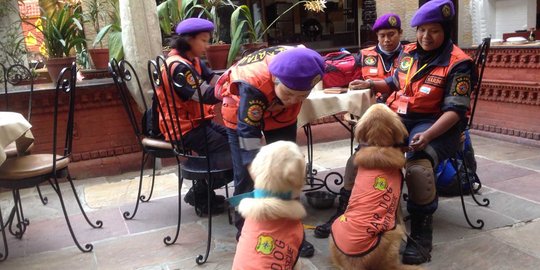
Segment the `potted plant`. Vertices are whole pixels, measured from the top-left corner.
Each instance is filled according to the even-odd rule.
[[[87,0],[87,10],[84,15],[85,21],[90,22],[94,29],[96,34],[100,31],[101,28],[100,23],[106,20],[105,16],[108,8],[111,8],[105,4],[104,0]],[[102,40],[97,44],[99,44],[99,48],[96,48],[96,43],[93,44],[93,48],[88,50],[95,68],[96,69],[106,69],[108,65],[109,55],[109,49],[103,47]]]
[[[230,0],[202,0],[201,5],[205,8],[203,13],[201,15],[212,21],[214,23],[215,29],[213,35],[213,44],[207,49],[206,53],[206,57],[210,65],[214,70],[225,69],[227,66],[227,58],[231,45],[226,43],[222,41],[220,32],[221,24],[220,19],[218,15],[218,10],[223,7],[232,7],[234,6]]]
[[[266,28],[261,20],[255,21],[249,7],[245,5],[237,6],[231,16],[231,30],[230,34],[231,38],[231,45],[228,56],[227,62],[229,67],[233,63],[240,49],[241,45],[246,45],[247,49],[256,49],[266,47],[267,43],[263,41],[266,33],[282,16],[282,15],[287,13],[296,7],[297,5],[304,4],[305,9],[314,12],[324,12],[326,0],[302,0],[296,2],[284,12],[279,15]],[[249,42],[244,43],[244,39]]]
[[[109,24],[101,28],[94,41],[93,46],[95,47],[98,43],[102,42],[103,38],[108,34],[108,42],[109,58],[112,59],[113,58],[119,61],[119,60],[123,59],[124,55],[122,40],[122,32],[120,16],[119,1],[117,0],[110,0],[109,3],[112,9],[108,10]]]
[[[84,36],[83,28],[81,23],[82,19],[81,3],[67,3],[58,3],[55,9],[48,12],[44,10],[41,19],[42,22],[40,27],[36,27],[43,35],[43,43],[47,58],[46,65],[51,78],[55,83],[60,72],[65,67],[69,67],[75,59],[73,56],[75,50],[82,50],[86,42]]]

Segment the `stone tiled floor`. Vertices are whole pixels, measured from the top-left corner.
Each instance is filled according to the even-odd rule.
[[[137,191],[137,172],[111,177],[103,177],[76,181],[77,192],[92,220],[101,219],[105,223],[102,229],[92,229],[86,224],[74,202],[73,194],[66,184],[62,184],[72,222],[81,243],[94,243],[94,252],[82,253],[75,247],[69,234],[55,193],[46,185],[42,189],[50,201],[46,206],[42,205],[35,189],[28,189],[21,192],[26,217],[30,220],[30,226],[21,241],[8,234],[9,258],[0,264],[0,269],[217,269],[230,269],[236,246],[234,227],[228,224],[227,214],[223,214],[214,218],[210,258],[203,266],[196,266],[195,257],[206,250],[207,219],[197,217],[191,207],[183,205],[181,235],[176,245],[164,246],[163,237],[174,234],[176,227],[178,189],[174,167],[167,167],[159,171],[152,201],[141,204],[135,219],[126,221],[122,216],[123,211],[132,211]],[[478,173],[484,184],[482,195],[492,200],[489,208],[478,207],[468,200],[467,204],[471,221],[481,218],[486,222],[484,230],[470,230],[464,219],[459,198],[441,198],[434,220],[435,225],[433,260],[424,266],[429,269],[540,269],[540,221],[540,192],[540,149],[477,136],[472,136],[478,162]],[[315,166],[323,175],[328,168],[342,172],[349,150],[349,140],[315,144]],[[306,234],[317,250],[313,258],[299,260],[303,269],[331,269],[327,248],[328,239],[315,239],[311,231],[307,229]],[[316,225],[327,219],[334,210],[314,210],[305,203],[308,213],[305,224]],[[11,193],[0,193],[0,204],[4,218],[12,204]],[[182,195],[186,192],[190,184],[186,182],[182,188]]]

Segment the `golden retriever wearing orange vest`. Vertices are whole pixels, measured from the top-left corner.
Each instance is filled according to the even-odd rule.
[[[249,171],[254,181],[254,189],[253,198],[243,198],[237,209],[246,220],[238,243],[232,269],[297,269],[297,262],[300,248],[304,235],[301,219],[307,214],[299,199],[305,179],[305,158],[296,143],[285,141],[279,141],[262,147],[251,164]]]
[[[401,148],[408,133],[399,116],[382,103],[371,106],[360,120],[355,129],[355,139],[363,145],[354,158],[355,165],[359,168],[346,212],[333,222],[332,229],[332,236],[329,241],[329,247],[333,263],[341,269],[382,269],[386,270],[395,269],[423,269],[418,266],[402,265],[399,256],[399,249],[404,233],[403,225],[399,223],[400,217],[399,199],[401,192],[402,181],[401,170],[405,164],[405,157]]]

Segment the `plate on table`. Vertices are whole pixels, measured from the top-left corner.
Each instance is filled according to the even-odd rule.
[[[348,88],[337,87],[333,87],[331,88],[326,88],[322,91],[326,94],[337,94],[344,93],[348,91]]]
[[[522,37],[511,37],[506,39],[507,43],[512,44],[524,44],[528,43],[528,40],[526,38]]]

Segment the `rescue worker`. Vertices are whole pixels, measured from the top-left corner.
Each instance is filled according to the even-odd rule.
[[[207,20],[198,18],[189,18],[179,23],[174,31],[178,34],[173,40],[171,45],[173,49],[169,54],[166,60],[167,66],[176,61],[182,61],[186,64],[175,62],[170,69],[172,74],[170,78],[174,78],[182,72],[185,76],[186,83],[181,87],[173,83],[175,98],[176,108],[171,108],[172,113],[176,109],[178,113],[184,146],[201,155],[207,155],[204,141],[205,131],[208,139],[208,153],[219,153],[230,154],[225,127],[212,122],[215,115],[213,105],[222,101],[215,98],[213,89],[216,81],[219,77],[199,59],[206,51],[214,29],[213,23]],[[194,181],[193,185],[184,198],[185,202],[197,208],[204,213],[208,213],[207,204],[207,183],[203,181]],[[165,104],[165,94],[169,95],[170,106],[173,106],[170,95],[169,86],[165,69],[163,67],[164,88],[157,89],[157,95],[161,104]],[[212,199],[213,213],[224,212],[224,197],[211,192]],[[159,127],[166,140],[178,140],[181,138],[169,138],[165,125],[165,121],[170,121],[167,109],[163,109],[166,117],[159,117]],[[219,188],[233,179],[217,179],[212,188]],[[200,103],[204,103],[204,119],[201,118]],[[197,93],[197,80],[200,84],[201,99]],[[185,64],[190,65],[195,74],[193,74]]]
[[[375,22],[372,29],[376,32],[378,39],[378,45],[360,50],[362,65],[362,80],[383,80],[393,74],[393,71],[397,65],[397,58],[401,52],[403,47],[400,42],[402,33],[401,22],[400,18],[397,14],[391,13],[386,13],[378,18]],[[344,177],[344,185],[339,194],[339,204],[336,212],[327,222],[316,227],[314,231],[314,235],[319,238],[326,238],[330,235],[331,226],[335,219],[342,215],[345,211],[349,200],[358,168],[353,164],[354,154],[347,161]],[[377,102],[384,103],[388,95],[377,94]],[[356,147],[355,153],[360,148]]]
[[[376,92],[391,93],[386,103],[389,107],[400,115],[410,135],[408,141],[410,150],[407,154],[405,180],[408,188],[409,198],[407,202],[407,208],[411,218],[411,240],[407,241],[402,260],[406,264],[420,264],[429,260],[429,253],[432,248],[432,216],[438,205],[435,183],[434,167],[441,160],[447,159],[455,154],[459,146],[460,136],[470,102],[471,87],[476,79],[475,67],[472,59],[454,44],[450,38],[452,27],[452,19],[455,14],[452,0],[432,0],[420,7],[411,20],[411,26],[416,28],[417,42],[404,46],[402,54],[398,58],[398,67],[393,76],[383,81],[368,81],[358,80],[351,82],[350,86],[355,89],[370,88]]]
[[[235,186],[234,195],[244,194],[253,190],[254,183],[249,174],[247,168],[263,144],[261,140],[263,136],[267,144],[281,140],[296,142],[297,129],[296,122],[302,103],[307,97],[314,86],[321,80],[324,70],[324,60],[316,51],[302,47],[276,46],[256,51],[244,57],[221,76],[216,86],[216,94],[223,98],[222,112],[224,123],[227,128],[233,163]],[[313,255],[314,249],[310,243],[304,240],[299,256],[308,257]],[[240,236],[244,221],[240,214],[236,213],[235,224],[238,230],[236,239]]]

